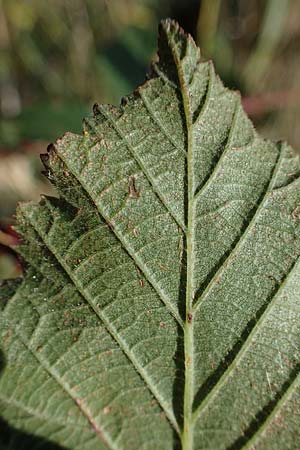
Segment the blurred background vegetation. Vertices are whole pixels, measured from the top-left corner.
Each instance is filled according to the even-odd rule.
[[[45,151],[47,144],[67,130],[81,133],[81,120],[90,110],[94,101],[118,104],[122,96],[128,93],[144,80],[148,65],[156,50],[157,26],[160,19],[168,16],[176,19],[186,31],[190,32],[201,47],[203,58],[212,58],[226,85],[241,91],[245,108],[260,132],[268,138],[288,140],[299,152],[300,148],[300,129],[298,122],[300,107],[300,0],[62,0],[0,0],[0,278],[14,277],[20,274],[20,266],[7,247],[18,239],[11,228],[17,200],[38,199],[40,192],[49,193],[51,189],[42,176],[38,154]]]

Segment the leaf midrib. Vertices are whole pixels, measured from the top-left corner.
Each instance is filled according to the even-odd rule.
[[[195,418],[202,409],[202,404],[198,407],[197,411],[193,414],[194,386],[193,353],[193,316],[196,312],[201,301],[209,290],[220,273],[231,259],[232,252],[209,282],[208,286],[193,306],[193,299],[194,292],[193,280],[194,258],[194,238],[195,204],[203,191],[210,183],[223,161],[229,147],[234,130],[238,108],[238,98],[236,102],[233,121],[225,148],[220,157],[212,173],[204,185],[197,189],[194,188],[193,155],[193,125],[192,116],[187,89],[182,70],[181,62],[174,50],[171,41],[169,44],[177,70],[183,102],[186,123],[188,148],[187,155],[188,204],[188,211],[186,237],[187,265],[186,292],[186,319],[184,330],[185,364],[184,409],[184,428],[182,434],[182,446],[183,450],[193,450],[194,446],[193,437],[193,427],[195,422]],[[273,170],[264,195],[248,225],[239,239],[233,251],[235,253],[242,243],[247,235],[249,230],[263,206],[269,192],[272,188],[278,172],[280,169],[283,153],[278,149],[277,159],[274,164]],[[215,394],[218,383],[204,400],[204,404]],[[243,353],[244,345],[237,356],[234,360],[232,366],[237,363],[238,359]],[[209,103],[206,97],[205,106]],[[224,372],[227,376],[230,370]],[[203,113],[204,107],[199,114]],[[187,320],[188,316],[192,320]]]
[[[193,450],[194,446],[193,432],[192,411],[194,396],[194,341],[193,318],[193,302],[194,288],[193,284],[194,264],[194,225],[195,221],[194,214],[194,194],[195,190],[194,181],[193,140],[192,114],[191,110],[189,97],[181,63],[171,42],[169,42],[170,47],[177,69],[183,103],[187,134],[187,180],[188,184],[187,189],[187,201],[188,207],[187,216],[186,239],[187,264],[186,269],[186,284],[185,311],[186,316],[184,330],[184,346],[185,368],[184,393],[183,406],[183,428],[181,438],[182,450]]]

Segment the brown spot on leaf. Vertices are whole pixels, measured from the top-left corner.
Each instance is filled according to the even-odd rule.
[[[114,226],[112,222],[108,221],[107,220],[107,225],[109,228],[109,229],[113,231],[114,230]]]
[[[187,316],[187,321],[190,325],[192,322],[193,317],[191,313],[188,313]]]
[[[300,208],[298,207],[297,207],[292,211],[291,216],[293,219],[298,220],[300,217]]]
[[[111,411],[111,407],[107,406],[105,406],[102,411],[104,415],[110,414],[108,413]]]
[[[135,182],[135,178],[134,176],[130,176],[128,182],[128,193],[130,198],[136,198],[136,199],[140,197],[140,192],[137,190]]]

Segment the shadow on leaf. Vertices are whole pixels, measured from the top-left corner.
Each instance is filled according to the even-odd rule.
[[[17,429],[11,426],[0,416],[0,450],[65,450],[65,448],[53,443],[52,443],[45,439]],[[0,377],[3,370],[5,366],[5,358],[3,353],[0,348]],[[1,400],[0,402],[0,412],[1,410]]]

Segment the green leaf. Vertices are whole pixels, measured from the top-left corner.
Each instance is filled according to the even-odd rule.
[[[18,210],[18,230],[24,239],[17,249],[28,267],[23,281],[1,312],[1,346],[4,354],[0,385],[1,416],[12,427],[40,438],[32,447],[46,448],[45,440],[68,449],[89,450],[172,450],[298,449],[300,445],[300,344],[300,259],[300,161],[286,144],[273,144],[259,137],[242,109],[239,95],[224,88],[210,62],[200,62],[200,53],[190,36],[185,35],[175,22],[166,19],[159,28],[159,62],[153,63],[151,77],[117,108],[109,105],[94,106],[94,117],[85,120],[83,136],[67,133],[53,145],[43,157],[47,175],[57,190],[59,198],[44,197],[39,204],[22,204]]]

